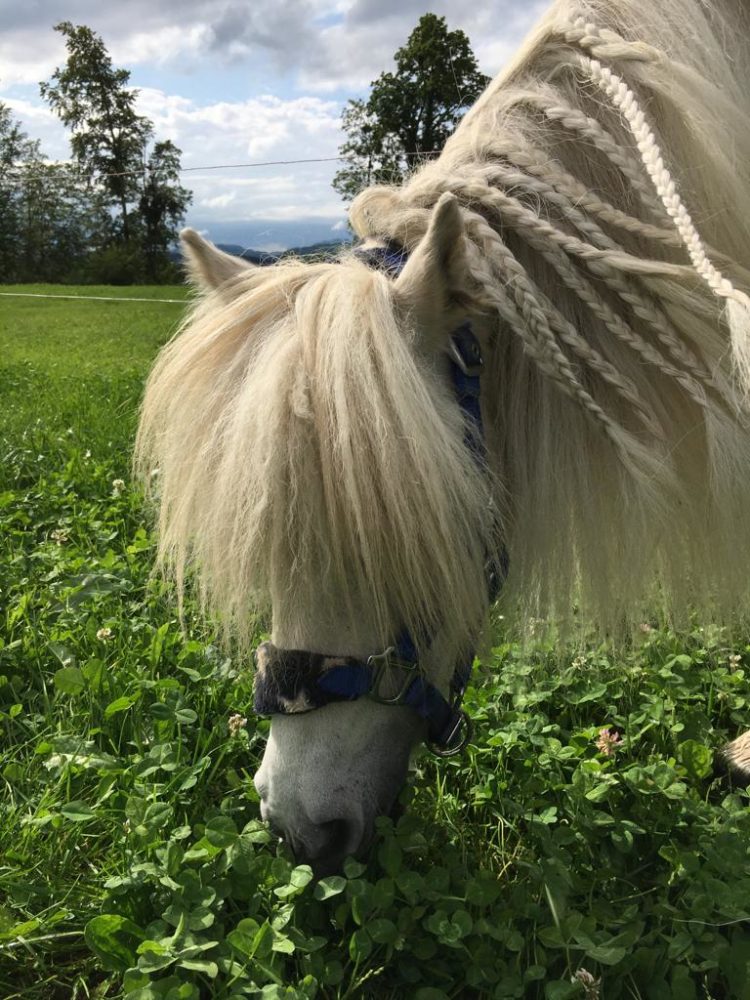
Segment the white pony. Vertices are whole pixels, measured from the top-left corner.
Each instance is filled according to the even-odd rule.
[[[510,569],[502,594],[507,614],[596,620],[608,628],[639,620],[645,608],[738,621],[747,609],[750,542],[750,71],[750,16],[744,0],[556,0],[508,70],[492,83],[439,155],[399,188],[374,187],[356,198],[349,217],[365,248],[396,244],[408,259],[395,278],[354,250],[333,264],[290,261],[259,269],[221,253],[188,230],[183,236],[192,276],[205,293],[157,362],[147,386],[137,444],[139,468],[159,467],[159,561],[180,587],[191,576],[205,608],[246,649],[259,614],[272,613],[272,644],[264,648],[263,666],[284,649],[331,655],[326,663],[366,662],[408,629],[422,675],[445,694],[456,662],[475,648],[488,615],[485,558],[507,550]],[[391,807],[426,723],[409,707],[362,698],[317,708],[302,694],[282,702],[256,779],[264,814],[320,872],[368,844],[375,816]],[[466,444],[467,422],[447,377],[450,335],[469,319],[485,356],[481,387],[486,463]],[[750,754],[741,739],[732,752],[737,763]]]

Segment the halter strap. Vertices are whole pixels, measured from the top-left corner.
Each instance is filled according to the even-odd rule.
[[[431,750],[439,756],[450,756],[463,750],[471,735],[470,719],[460,707],[472,672],[473,654],[458,661],[451,679],[448,699],[420,673],[416,645],[408,632],[404,632],[393,646],[364,660],[297,650],[281,650],[268,641],[257,647],[254,686],[254,711],[260,715],[307,713],[333,702],[351,701],[366,697],[383,704],[409,706],[427,725],[427,741]],[[457,403],[467,419],[466,444],[479,463],[484,463],[483,429],[480,402],[480,380],[483,364],[481,349],[470,323],[466,322],[457,328],[450,338],[449,363],[452,383]],[[365,263],[395,278],[401,273],[408,259],[408,252],[398,244],[388,242],[381,246],[356,248],[355,253]],[[498,565],[488,559],[485,570],[489,601],[493,603],[508,572],[507,555],[503,549]]]

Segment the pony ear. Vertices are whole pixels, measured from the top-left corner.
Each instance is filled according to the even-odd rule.
[[[207,290],[218,288],[221,284],[240,273],[252,269],[253,265],[239,257],[225,253],[203,238],[194,230],[187,228],[180,233],[185,262],[191,282]]]
[[[453,323],[457,313],[465,313],[467,302],[468,269],[464,236],[464,225],[457,199],[449,193],[444,193],[437,203],[425,235],[412,254],[395,284],[396,296],[420,329],[435,331]]]

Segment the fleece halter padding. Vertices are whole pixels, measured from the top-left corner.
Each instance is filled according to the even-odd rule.
[[[468,738],[468,719],[459,707],[471,673],[471,660],[452,677],[450,702],[421,674],[415,652],[408,648],[410,641],[405,636],[402,643],[366,660],[294,650],[283,650],[266,641],[256,649],[256,671],[254,681],[254,707],[257,714],[264,715],[305,713],[335,702],[353,701],[365,697],[385,705],[400,705],[412,709],[427,725],[427,742],[438,754],[447,755],[460,751]]]
[[[365,697],[383,704],[408,706],[427,724],[427,743],[438,756],[449,756],[462,750],[470,738],[470,722],[460,706],[472,671],[473,654],[461,660],[453,671],[448,699],[421,673],[414,640],[405,632],[393,646],[364,660],[350,657],[280,649],[267,641],[256,649],[256,672],[254,680],[254,710],[259,715],[307,713],[333,702],[351,701]],[[449,363],[455,398],[467,421],[466,444],[478,462],[484,463],[483,429],[480,402],[480,378],[483,362],[480,345],[468,321],[456,329],[450,339]],[[383,246],[362,248],[356,253],[368,265],[395,277],[401,272],[408,258],[408,252],[394,243]],[[486,570],[488,594],[492,604],[507,573],[507,558],[503,552],[499,565],[488,563]]]

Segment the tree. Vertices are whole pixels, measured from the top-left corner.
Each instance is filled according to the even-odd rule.
[[[153,131],[152,122],[135,112],[136,91],[128,89],[129,71],[115,68],[101,38],[87,26],[64,21],[54,27],[65,36],[68,58],[64,67],[55,70],[50,81],[40,84],[41,93],[66,126],[72,130],[71,146],[74,157],[90,181],[99,183],[119,206],[122,239],[127,242],[131,234],[128,204],[137,201],[147,142]]]
[[[28,152],[30,144],[27,136],[22,130],[8,106],[0,101],[0,280],[13,280],[17,273],[21,244],[20,229],[19,178],[21,164]]]
[[[192,197],[191,192],[179,185],[180,158],[181,152],[170,140],[155,143],[146,165],[146,172],[139,203],[140,218],[143,229],[143,247],[145,256],[147,276],[156,282],[168,261],[167,247],[176,241],[178,228]]]
[[[81,276],[91,256],[106,242],[111,226],[111,219],[101,194],[82,185],[76,167],[66,163],[50,163],[39,150],[38,143],[34,143],[34,150],[25,163],[19,185],[21,251],[19,263],[19,279],[27,281],[55,281],[76,279]]]
[[[342,114],[342,127],[349,136],[339,151],[348,161],[348,165],[336,173],[333,182],[334,188],[347,200],[353,199],[359,191],[372,184],[382,184],[397,183],[403,177],[403,160],[401,144],[395,135],[386,133],[378,119],[370,107],[370,103],[358,99],[349,101]]]
[[[342,115],[342,126],[349,137],[339,150],[350,162],[334,176],[333,187],[348,200],[370,183],[396,182],[404,178],[423,158],[440,150],[462,117],[489,82],[489,78],[480,73],[467,36],[460,30],[449,31],[444,17],[429,13],[422,16],[405,45],[395,53],[396,72],[383,72],[373,83],[368,101],[350,100]]]
[[[101,38],[87,26],[64,21],[54,28],[65,37],[68,56],[65,66],[55,70],[49,82],[40,84],[42,95],[72,133],[70,148],[92,192],[106,195],[119,217],[110,241],[88,263],[89,277],[118,283],[142,280],[144,276],[157,281],[167,270],[169,244],[176,240],[177,229],[191,199],[191,193],[179,185],[180,151],[170,140],[157,142],[148,150],[155,131],[149,119],[136,113],[136,91],[128,87],[130,72],[115,68]]]
[[[111,227],[111,218],[101,197],[97,192],[81,184],[77,170],[70,164],[50,163],[41,151],[39,141],[28,139],[6,105],[0,103],[0,281],[59,280],[71,277],[80,269],[94,248],[101,245]]]

